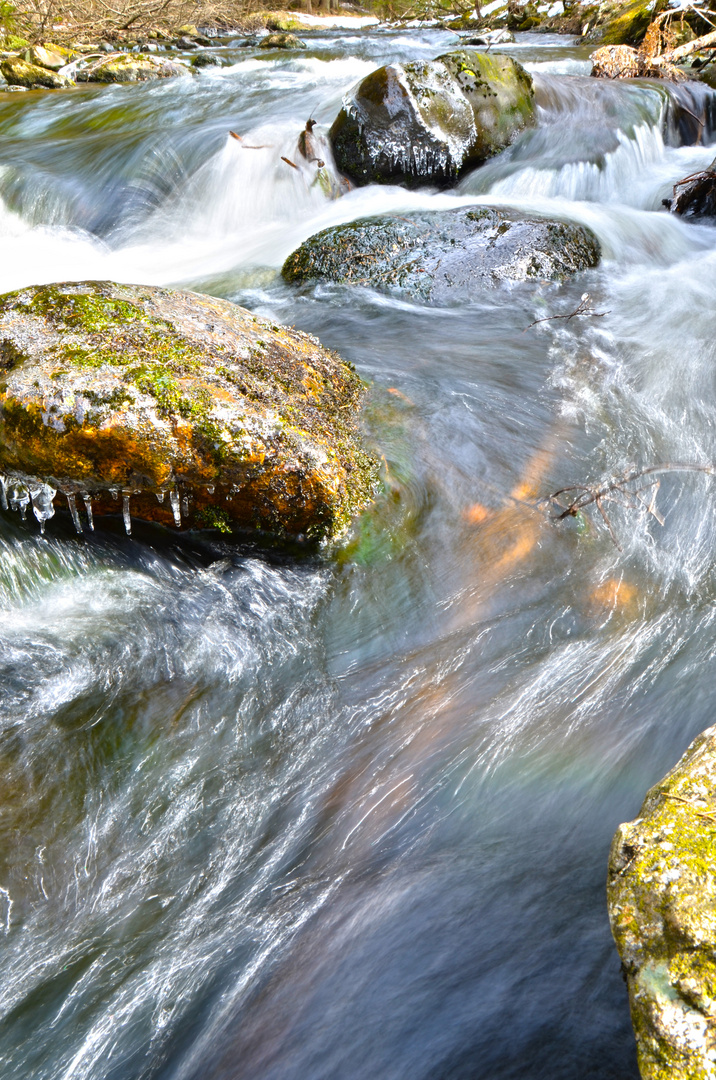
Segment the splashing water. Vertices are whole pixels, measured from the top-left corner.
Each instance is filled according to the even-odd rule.
[[[631,463],[716,459],[714,334],[716,230],[679,221],[658,209],[673,182],[712,158],[710,119],[700,144],[680,146],[673,91],[582,78],[587,49],[543,36],[521,36],[512,51],[535,70],[541,122],[449,194],[370,187],[333,199],[307,168],[292,169],[298,135],[312,113],[324,135],[352,83],[380,63],[435,57],[457,42],[448,31],[319,35],[299,58],[226,48],[231,65],[189,79],[50,95],[3,95],[0,112],[4,159],[0,183],[1,287],[91,276],[202,288],[315,334],[371,382],[365,425],[385,460],[384,491],[339,552],[303,561],[238,548],[125,538],[131,492],[115,490],[118,529],[92,531],[91,492],[82,493],[89,529],[70,537],[78,505],[9,475],[0,484],[2,508],[59,513],[44,537],[15,513],[0,514],[0,925],[2,932],[0,1059],[3,1080],[304,1080],[308,1078],[637,1078],[626,996],[605,915],[604,876],[611,835],[714,714],[709,665],[716,650],[716,491],[708,476],[665,476],[658,498],[665,525],[618,507],[613,512],[621,553],[598,522],[557,523],[530,508],[539,494],[623,472]],[[285,287],[275,273],[288,252],[318,228],[372,214],[483,203],[585,223],[603,244],[603,263],[572,282],[501,286],[464,305],[429,308],[369,290]],[[548,320],[573,311],[586,290],[603,318]],[[181,525],[183,491],[167,486],[175,521]]]

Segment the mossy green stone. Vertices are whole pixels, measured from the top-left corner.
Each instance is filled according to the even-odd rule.
[[[282,269],[283,278],[293,284],[321,280],[397,291],[423,301],[442,303],[473,297],[501,281],[560,280],[599,263],[600,249],[596,236],[580,225],[525,217],[519,213],[485,208],[422,212],[360,220],[322,231],[307,240],[287,258]]]
[[[363,447],[358,428],[358,413],[365,387],[353,369],[306,334],[262,320],[229,302],[186,292],[100,281],[28,288],[0,297],[0,470],[8,475],[34,477],[71,494],[86,492],[94,496],[96,513],[117,512],[110,493],[113,488],[131,494],[133,515],[170,524],[173,517],[168,501],[158,502],[155,495],[176,490],[187,500],[185,523],[223,525],[290,538],[326,539],[343,531],[353,514],[371,499],[377,465]]]
[[[712,1080],[716,1074],[716,728],[710,728],[695,740],[673,770],[649,791],[637,819],[619,827],[612,845],[609,862],[608,902],[611,925],[627,979],[641,1074],[644,1080]]]

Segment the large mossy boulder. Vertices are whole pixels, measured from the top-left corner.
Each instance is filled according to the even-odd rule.
[[[600,255],[599,243],[589,231],[578,225],[524,217],[516,213],[485,208],[425,212],[360,220],[324,230],[308,239],[286,260],[282,272],[284,279],[295,284],[319,280],[393,290],[423,301],[439,303],[477,296],[485,287],[501,281],[560,280],[580,270],[596,265]]]
[[[190,71],[186,66],[163,58],[144,54],[118,54],[96,61],[85,68],[77,71],[76,82],[105,83],[130,83],[190,75]]]
[[[637,46],[642,42],[650,23],[662,8],[666,6],[662,0],[634,0],[626,4],[621,0],[608,0],[599,6],[599,11],[589,39],[598,41],[605,45],[609,44],[618,45],[623,44]]]
[[[716,1075],[716,728],[712,727],[695,740],[673,770],[649,791],[637,819],[619,827],[612,845],[609,862],[608,901],[611,924],[627,980],[642,1080],[706,1080]]]
[[[54,71],[30,62],[26,61],[19,57],[12,56],[0,61],[0,72],[10,86],[19,86],[28,89],[62,89],[72,85],[70,80]]]
[[[9,483],[44,484],[76,501],[79,495],[91,497],[95,513],[118,513],[123,498],[132,517],[169,524],[179,519],[191,526],[213,525],[268,532],[276,537],[320,539],[340,533],[354,512],[370,499],[375,476],[374,463],[362,447],[356,419],[365,387],[353,369],[307,334],[267,322],[228,302],[188,292],[86,281],[27,288],[0,297],[0,471]]]
[[[463,48],[430,61],[382,67],[364,78],[344,99],[343,106],[329,133],[337,168],[357,184],[380,183],[399,183],[411,186],[452,184],[461,172],[478,165],[506,148],[519,132],[536,121],[532,77],[512,58]]]

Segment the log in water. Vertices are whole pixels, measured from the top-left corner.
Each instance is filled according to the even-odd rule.
[[[603,479],[638,463],[716,460],[713,312],[716,308],[716,232],[659,210],[674,181],[709,164],[713,148],[683,144],[676,103],[657,85],[590,82],[585,52],[559,39],[524,36],[509,51],[528,65],[537,83],[540,124],[448,194],[369,186],[336,199],[296,151],[297,138],[311,115],[324,133],[349,86],[381,63],[437,56],[455,43],[447,32],[334,31],[317,35],[298,58],[226,49],[231,65],[174,82],[3,97],[0,103],[0,288],[86,278],[179,285],[236,300],[258,313],[315,334],[373,382],[366,418],[370,438],[386,460],[385,491],[338,552],[300,560],[208,542],[180,546],[136,526],[126,536],[120,491],[114,528],[87,529],[85,511],[39,491],[28,514],[0,514],[0,999],[2,1080],[313,1080],[335,1078],[554,1080],[637,1076],[627,1000],[605,913],[606,858],[615,826],[636,814],[644,794],[715,715],[708,665],[716,649],[716,489],[706,474],[665,475],[657,500],[666,525],[617,505],[609,510],[621,552],[597,519],[555,525],[533,500],[567,484]],[[279,267],[300,242],[324,227],[371,214],[468,205],[503,206],[586,225],[600,238],[603,262],[568,284],[534,282],[490,288],[475,301],[428,307],[394,295],[326,284],[295,290],[280,281]],[[603,318],[547,319],[576,310],[584,291]]]

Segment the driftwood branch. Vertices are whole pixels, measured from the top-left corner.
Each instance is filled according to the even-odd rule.
[[[645,511],[663,526],[665,518],[656,510],[656,498],[660,485],[660,479],[649,480],[643,486],[631,487],[640,479],[678,472],[694,472],[716,476],[716,465],[691,463],[666,463],[640,468],[632,468],[619,477],[613,477],[601,484],[583,484],[567,486],[551,494],[543,501],[559,510],[552,518],[559,522],[569,517],[577,517],[586,507],[595,506],[617,549],[622,550],[604,505],[611,502],[629,509]],[[643,498],[644,492],[650,492],[650,499]]]
[[[594,311],[591,306],[591,296],[584,292],[576,309],[570,313],[566,314],[559,314],[538,319],[529,324],[523,331],[523,333],[539,323],[562,319],[569,321],[573,318],[589,316],[594,317],[603,317],[609,313],[609,311],[601,312]]]
[[[663,53],[660,57],[654,57],[654,63],[666,62],[672,64],[692,53],[701,49],[711,47],[716,47],[716,29],[707,34],[695,39],[676,48]]]

